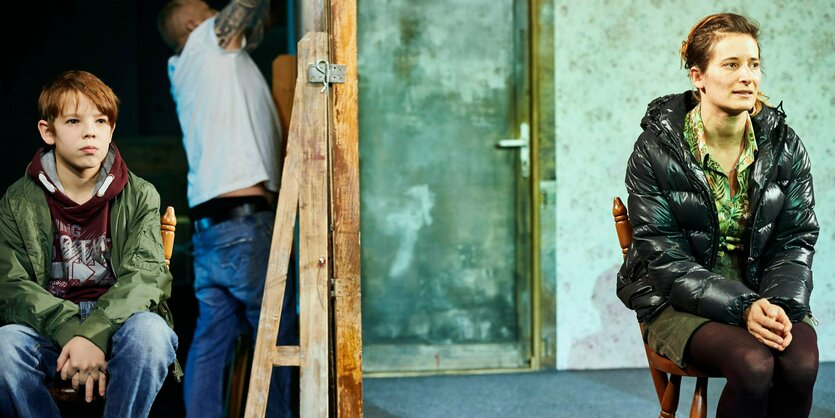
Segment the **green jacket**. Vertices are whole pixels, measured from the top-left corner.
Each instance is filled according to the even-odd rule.
[[[111,338],[128,318],[136,312],[152,311],[158,313],[173,327],[173,323],[166,301],[171,295],[172,277],[165,264],[160,232],[160,198],[153,185],[129,172],[129,180],[122,192],[112,200],[109,225],[112,244],[110,264],[117,281],[109,290],[98,299],[93,310],[84,322],[80,321],[78,304],[52,295],[46,289],[49,279],[54,247],[53,224],[43,189],[29,177],[25,177],[12,184],[0,201],[0,324],[10,323],[25,324],[62,346],[75,336],[86,337],[107,354]],[[183,375],[176,360],[174,373],[178,380]]]

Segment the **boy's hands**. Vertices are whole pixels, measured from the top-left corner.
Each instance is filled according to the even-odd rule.
[[[72,379],[72,387],[77,390],[80,385],[85,385],[85,399],[88,403],[93,401],[93,383],[98,382],[98,392],[101,397],[105,395],[107,365],[103,351],[90,341],[83,337],[75,336],[62,349],[57,361],[57,370],[61,375],[61,379],[66,380]]]
[[[780,306],[772,304],[763,298],[756,301],[745,311],[743,315],[748,331],[759,341],[769,347],[782,352],[791,343],[792,337],[791,332],[792,324],[785,312]]]

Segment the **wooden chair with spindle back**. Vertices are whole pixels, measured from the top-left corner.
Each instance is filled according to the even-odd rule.
[[[710,374],[692,367],[680,368],[669,359],[655,352],[644,341],[644,347],[653,381],[661,408],[660,418],[674,417],[679,404],[680,383],[682,377],[696,377],[696,383],[690,413],[690,418],[707,418],[707,386],[709,377],[724,377],[720,375]],[[619,197],[614,197],[613,213],[617,234],[622,251],[625,258],[632,241],[632,227],[627,214],[627,209]],[[643,337],[643,327],[641,323],[640,328]]]
[[[174,208],[168,205],[165,212],[161,217],[161,234],[165,260],[166,266],[170,266],[170,261],[173,251],[176,226],[176,218]],[[55,401],[60,404],[66,402],[84,402],[84,394],[83,387],[78,390],[73,389],[70,381],[60,380],[49,388],[50,393]]]

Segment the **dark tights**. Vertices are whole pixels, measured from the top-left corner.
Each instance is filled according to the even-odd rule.
[[[812,392],[818,369],[818,350],[815,331],[805,323],[794,323],[791,331],[793,338],[789,346],[781,352],[769,348],[755,339],[745,328],[714,322],[709,322],[700,327],[691,338],[688,351],[689,361],[696,367],[711,372],[719,372],[728,379],[720,398],[716,414],[717,418],[726,417],[808,417],[812,404]]]

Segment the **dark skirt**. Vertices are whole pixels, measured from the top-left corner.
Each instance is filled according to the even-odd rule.
[[[656,317],[645,325],[645,339],[650,348],[668,358],[680,367],[686,367],[685,352],[690,339],[699,327],[710,320],[706,318],[679,310],[669,305]],[[714,272],[727,278],[744,282],[742,276],[744,269],[744,256],[738,252],[720,252]],[[813,327],[812,322],[808,316],[801,321]]]

